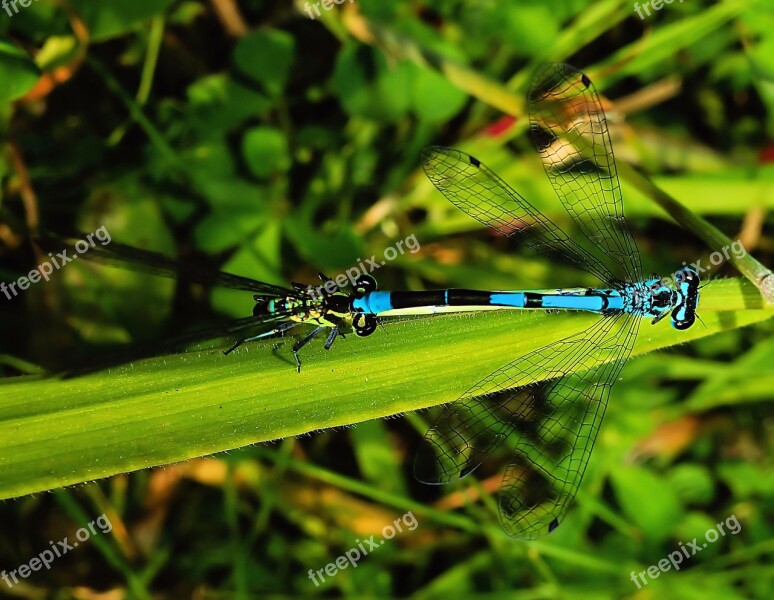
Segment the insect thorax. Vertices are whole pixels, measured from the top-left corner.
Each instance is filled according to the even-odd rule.
[[[643,317],[656,318],[674,307],[676,298],[674,290],[666,286],[662,279],[655,277],[639,282],[626,284],[621,291],[623,299],[625,312],[638,315]]]

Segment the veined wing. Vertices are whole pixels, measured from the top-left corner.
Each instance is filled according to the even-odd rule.
[[[428,177],[435,186],[449,201],[475,219],[505,236],[519,238],[520,243],[551,258],[569,262],[591,273],[607,285],[616,285],[617,279],[611,270],[571,239],[557,226],[493,172],[474,157],[455,149],[435,146],[422,149],[421,158],[424,169]]]
[[[565,375],[546,386],[547,405],[549,409],[540,415],[541,422],[534,437],[521,436],[515,449],[517,458],[506,470],[500,490],[499,503],[501,519],[505,530],[511,535],[525,539],[542,537],[557,527],[562,521],[582,481],[603,418],[610,392],[631,352],[640,322],[639,317],[622,314],[609,319],[613,326],[595,342],[601,353],[593,360],[584,362],[584,368],[590,361],[591,367],[586,371]]]
[[[428,433],[415,463],[415,472],[418,479],[427,483],[445,483],[469,474],[506,439],[515,438],[516,459],[506,470],[500,493],[500,509],[503,526],[509,534],[523,538],[540,537],[555,528],[562,519],[580,484],[602,420],[610,391],[631,351],[639,324],[638,317],[622,313],[599,321],[582,332],[548,345],[497,370],[473,386],[457,401],[447,406]]]
[[[108,245],[97,244],[82,254],[76,255],[88,260],[153,275],[178,279],[182,278],[209,286],[217,286],[254,292],[262,295],[278,297],[298,297],[297,291],[257,281],[247,277],[240,276],[179,261],[155,252],[141,249],[111,241]],[[72,250],[77,242],[85,237],[42,236],[34,240],[48,252],[68,250],[68,256],[74,256]]]
[[[528,104],[530,115],[530,136],[543,164],[546,173],[557,195],[570,215],[589,240],[607,266],[620,281],[641,281],[642,271],[638,249],[624,216],[620,184],[606,117],[598,95],[592,83],[584,73],[567,64],[549,64],[536,71],[528,96]]]

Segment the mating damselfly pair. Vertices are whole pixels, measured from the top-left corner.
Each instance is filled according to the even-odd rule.
[[[193,268],[153,253],[114,244],[91,251],[87,257],[166,275],[185,273],[188,279],[252,292],[255,303],[253,314],[217,329],[197,332],[189,340],[228,335],[236,337],[228,353],[245,342],[284,335],[302,326],[310,327],[292,348],[300,371],[299,351],[314,338],[326,331],[328,349],[340,334],[373,335],[379,319],[388,311],[452,306],[472,310],[487,308],[582,310],[597,313],[601,317],[584,330],[507,363],[470,387],[457,401],[446,406],[428,433],[414,466],[418,480],[434,484],[447,483],[471,473],[504,442],[513,444],[513,460],[505,471],[499,497],[501,520],[508,534],[523,538],[539,537],[554,529],[563,519],[584,474],[602,420],[611,389],[632,350],[641,319],[650,319],[654,324],[668,316],[675,329],[686,329],[694,323],[699,297],[699,274],[688,268],[678,271],[674,288],[657,276],[643,277],[639,251],[623,215],[621,192],[606,118],[596,91],[586,75],[570,66],[553,64],[539,69],[529,90],[530,136],[559,199],[588,243],[584,248],[475,158],[455,149],[433,147],[423,150],[421,160],[430,181],[455,205],[481,223],[541,254],[571,263],[593,275],[600,283],[599,287],[543,291],[481,291],[461,289],[426,291],[380,291],[371,275],[361,275],[350,292],[323,286],[318,292],[298,283],[288,289],[225,273]]]

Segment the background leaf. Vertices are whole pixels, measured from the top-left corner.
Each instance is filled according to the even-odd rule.
[[[772,313],[756,289],[772,260],[774,89],[771,64],[774,16],[770,0],[675,1],[640,18],[634,5],[617,0],[519,0],[359,0],[321,4],[311,19],[305,1],[39,1],[0,12],[0,282],[7,287],[48,259],[29,243],[30,232],[108,229],[115,240],[156,250],[203,268],[220,268],[276,284],[316,284],[319,271],[334,277],[373,257],[381,289],[541,289],[595,285],[593,278],[491,234],[444,199],[422,173],[418,155],[429,143],[460,147],[484,162],[575,239],[580,235],[557,201],[527,135],[525,93],[538,64],[565,61],[586,71],[604,99],[630,225],[647,271],[665,274],[742,242],[746,251],[705,271],[698,323],[688,333],[642,323],[635,352],[616,384],[578,495],[561,527],[545,538],[527,543],[507,539],[498,522],[497,490],[512,455],[506,446],[473,474],[450,486],[421,486],[413,476],[412,458],[441,405],[502,364],[592,322],[594,316],[494,313],[389,321],[368,339],[347,336],[325,352],[320,339],[303,350],[303,373],[297,375],[289,348],[307,329],[221,356],[219,342],[69,380],[41,375],[87,359],[115,359],[143,342],[162,354],[169,339],[182,332],[251,314],[252,295],[75,262],[18,295],[0,291],[0,479],[1,561],[6,574],[104,514],[113,525],[6,591],[20,598],[340,597],[351,598],[771,598],[774,491],[771,465]],[[638,588],[632,577],[734,516],[742,527]],[[373,535],[379,548],[330,577],[325,568]],[[382,532],[411,511],[418,525],[386,541]]]
[[[37,81],[40,75],[40,71],[32,60],[20,48],[0,39],[0,102],[6,102],[14,100],[29,91]]]

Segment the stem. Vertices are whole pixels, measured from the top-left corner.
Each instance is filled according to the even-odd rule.
[[[191,174],[185,163],[156,127],[144,113],[137,101],[128,94],[104,65],[92,56],[87,59],[88,63],[104,81],[107,87],[118,97],[128,110],[131,116],[143,130],[162,157],[174,166],[190,176]]]
[[[161,47],[163,38],[165,23],[164,15],[158,15],[152,21],[151,31],[148,42],[148,47],[145,61],[143,65],[140,84],[137,94],[137,101],[142,107],[146,104],[149,97]]]
[[[660,206],[678,223],[705,241],[710,248],[717,250],[728,247],[733,243],[731,239],[709,222],[685,207],[657,186],[648,178],[637,171],[627,163],[619,162],[618,169],[621,176]],[[769,304],[774,303],[774,279],[772,272],[750,255],[746,253],[739,258],[732,254],[728,258],[742,274],[756,286]]]

